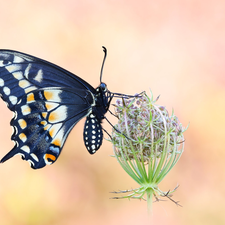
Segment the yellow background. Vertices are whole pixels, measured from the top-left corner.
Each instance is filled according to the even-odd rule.
[[[106,141],[95,155],[91,156],[84,147],[82,136],[84,119],[72,131],[57,162],[40,170],[30,170],[28,163],[23,161],[17,156],[0,165],[0,225],[53,225],[96,224],[100,225],[123,224],[171,224],[175,225],[204,224],[225,224],[225,149],[224,145],[225,133],[225,1],[216,0],[203,1],[199,0],[150,0],[146,1],[96,0],[83,1],[71,0],[0,0],[0,48],[18,50],[50,61],[76,74],[86,80],[95,87],[99,84],[99,74],[103,56],[101,45],[107,46],[108,56],[104,70],[103,80],[111,91],[132,94],[151,89],[156,97],[160,95],[159,104],[166,106],[170,113],[173,110],[185,127],[190,121],[190,127],[185,134],[185,150],[179,162],[161,183],[160,188],[165,191],[172,190],[178,183],[180,186],[172,198],[181,202],[182,208],[169,201],[153,203],[153,219],[148,218],[146,202],[135,200],[112,200],[110,191],[139,187],[126,174],[112,157],[112,145]],[[3,157],[12,147],[10,122],[12,114],[7,108],[3,101],[0,101],[0,156]],[[104,126],[109,132],[112,128],[104,121]],[[108,118],[115,124],[114,117],[107,113]]]

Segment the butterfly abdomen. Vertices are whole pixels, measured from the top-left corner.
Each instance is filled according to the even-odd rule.
[[[83,133],[84,141],[85,145],[90,154],[94,154],[100,147],[102,143],[103,135],[102,129],[101,122],[95,115],[91,113],[87,118],[84,127],[84,135]]]

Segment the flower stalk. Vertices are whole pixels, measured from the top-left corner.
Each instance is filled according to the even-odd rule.
[[[153,95],[150,97],[144,92],[137,97],[127,99],[125,98],[117,100],[115,106],[115,113],[118,118],[118,122],[114,127],[112,134],[112,138],[111,142],[113,143],[114,156],[127,174],[139,184],[139,188],[124,191],[112,192],[116,194],[123,194],[119,197],[114,197],[114,199],[129,198],[146,200],[150,211],[152,207],[153,197],[157,201],[161,200],[160,197],[167,197],[178,205],[171,197],[176,188],[172,191],[164,192],[159,189],[158,185],[179,160],[184,150],[184,139],[183,132],[188,128],[184,128],[172,111],[171,117],[165,107],[156,104],[157,99],[153,101]]]

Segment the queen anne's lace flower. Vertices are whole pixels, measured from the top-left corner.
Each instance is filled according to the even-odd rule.
[[[115,193],[128,193],[128,195],[115,198],[128,198],[147,199],[149,205],[151,205],[153,194],[157,200],[161,200],[156,196],[162,196],[167,197],[173,201],[170,194],[174,191],[163,192],[157,186],[178,161],[184,149],[184,140],[183,133],[185,130],[173,112],[171,117],[165,107],[154,104],[159,99],[153,100],[153,97],[149,98],[144,91],[141,95],[132,99],[117,99],[115,106],[115,113],[118,118],[118,122],[114,127],[112,134],[112,141],[114,149],[114,154],[120,164],[123,168],[141,187],[130,191],[114,192]]]

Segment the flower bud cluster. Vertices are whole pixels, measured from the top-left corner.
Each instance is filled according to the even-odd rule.
[[[117,157],[123,157],[123,159],[128,160],[138,159],[138,160],[148,164],[152,158],[160,158],[162,153],[166,152],[168,157],[175,151],[179,154],[182,148],[181,146],[184,140],[183,137],[183,133],[184,129],[178,119],[174,114],[170,115],[164,106],[160,106],[155,104],[158,99],[154,100],[148,96],[144,91],[143,93],[132,99],[117,99],[115,106],[115,113],[118,118],[118,123],[114,127],[112,134],[112,140],[114,147],[114,152]]]

